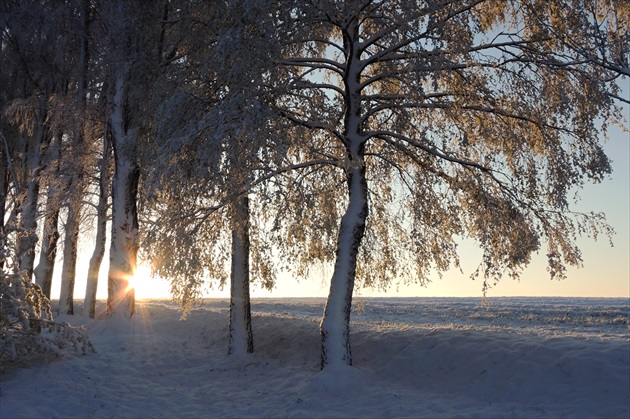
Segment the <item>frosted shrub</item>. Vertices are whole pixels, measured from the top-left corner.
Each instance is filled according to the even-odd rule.
[[[59,355],[65,351],[72,350],[84,353],[95,351],[83,327],[75,327],[65,323],[57,323],[52,320],[49,300],[43,294],[38,286],[27,281],[16,275],[10,275],[0,272],[0,363],[2,370],[9,365],[26,365],[36,357],[41,355],[45,358]]]

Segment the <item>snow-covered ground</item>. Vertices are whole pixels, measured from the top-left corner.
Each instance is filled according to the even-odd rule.
[[[180,322],[178,308],[168,301],[152,300],[138,302],[138,315],[131,320],[89,320],[68,316],[57,319],[85,325],[98,353],[86,355],[69,355],[51,363],[7,372],[1,377],[0,418],[68,417],[98,418],[153,417],[177,418],[212,417],[575,417],[629,418],[630,414],[630,344],[628,299],[494,298],[486,306],[478,299],[377,299],[357,298],[351,327],[354,368],[320,373],[318,322],[324,307],[324,299],[260,299],[252,301],[255,354],[243,359],[226,359],[228,301],[212,299],[190,313],[187,320]]]

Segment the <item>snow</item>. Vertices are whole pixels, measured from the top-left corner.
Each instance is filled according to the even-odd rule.
[[[60,316],[57,320],[84,324],[98,353],[86,355],[72,355],[27,369],[6,371],[1,377],[0,414],[1,418],[64,417],[480,417],[630,417],[630,344],[628,299],[496,298],[483,306],[480,299],[397,298],[356,298],[352,318],[351,333],[354,367],[339,365],[320,372],[319,325],[324,299],[253,299],[252,306],[255,353],[245,357],[227,358],[229,300],[208,300],[182,321],[176,306],[165,300],[146,300],[137,302],[137,315],[130,320],[124,318],[91,320],[78,316]],[[98,301],[97,312],[105,311],[104,301]]]
[[[351,354],[348,350],[348,325],[346,321],[351,299],[357,261],[357,254],[367,215],[367,186],[365,182],[365,175],[360,167],[350,167],[348,170],[350,174],[350,190],[348,207],[342,219],[338,241],[334,271],[331,281],[331,292],[326,304],[325,313],[321,323],[321,333],[324,339],[324,350],[322,354],[322,365],[342,364],[346,365],[351,362]],[[357,141],[351,142],[351,147],[358,147]],[[356,160],[350,164],[356,164],[360,160]],[[365,164],[361,159],[360,163]]]

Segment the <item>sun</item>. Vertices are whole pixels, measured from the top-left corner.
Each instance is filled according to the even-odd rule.
[[[128,283],[127,290],[134,290],[137,292],[140,287],[141,289],[143,285],[151,276],[151,272],[150,268],[144,265],[140,264],[136,267],[134,274],[126,277]]]
[[[162,278],[153,276],[149,266],[142,264],[138,264],[133,275],[128,277],[128,290],[134,289],[135,299],[152,298],[168,298],[170,294],[168,282]]]

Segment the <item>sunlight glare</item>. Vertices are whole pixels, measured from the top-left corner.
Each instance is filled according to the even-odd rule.
[[[169,287],[168,282],[161,278],[152,276],[150,267],[142,264],[139,264],[136,269],[134,275],[128,277],[128,290],[133,289],[135,290],[135,295],[136,299],[151,298],[164,298],[169,295]]]

